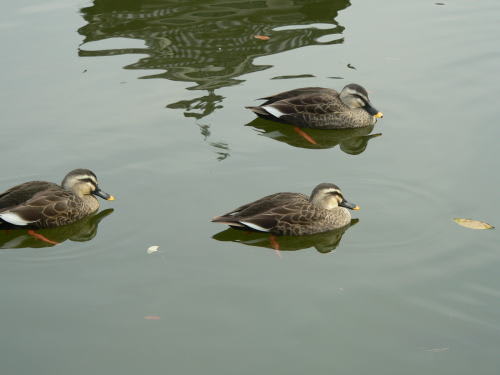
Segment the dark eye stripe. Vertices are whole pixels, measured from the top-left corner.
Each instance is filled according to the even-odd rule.
[[[367,104],[367,103],[366,99],[359,95],[353,95],[356,97],[362,100],[365,105]]]
[[[338,196],[343,200],[344,200],[343,195],[338,192],[334,191],[336,192],[330,192],[331,195]]]
[[[89,178],[82,178],[78,180],[82,182],[87,182],[94,186],[96,189],[97,187],[96,183],[91,179]]]

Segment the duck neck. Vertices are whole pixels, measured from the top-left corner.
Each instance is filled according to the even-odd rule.
[[[92,213],[98,210],[100,206],[99,203],[98,199],[96,198],[92,195],[85,195],[81,197],[80,197],[84,203],[84,205],[86,209],[89,213]]]
[[[328,197],[314,196],[310,199],[311,204],[319,208],[325,209],[326,210],[330,210],[334,209],[338,207],[338,203],[336,199],[332,197]]]

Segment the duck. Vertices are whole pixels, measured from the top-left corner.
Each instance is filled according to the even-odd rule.
[[[239,207],[225,214],[213,218],[211,222],[226,224],[233,228],[254,231],[267,232],[273,235],[300,236],[325,232],[344,227],[351,223],[351,214],[349,210],[360,210],[359,206],[349,202],[345,199],[342,192],[338,186],[332,183],[321,183],[314,188],[310,196],[301,193],[283,192],[273,194]]]
[[[116,199],[111,195],[106,193],[99,188],[96,175],[90,170],[79,168],[71,171],[66,175],[60,185],[51,182],[39,181],[29,181],[13,187],[0,194],[0,228],[7,226],[30,228],[51,228],[71,224],[96,212],[100,206],[96,196],[110,201]]]
[[[295,89],[259,99],[266,100],[262,105],[245,107],[259,116],[266,119],[294,125],[299,127],[321,129],[341,129],[367,127],[375,124],[378,118],[382,118],[383,114],[373,107],[369,99],[367,90],[358,84],[352,83],[345,86],[340,93],[333,89],[317,87],[310,87]]]

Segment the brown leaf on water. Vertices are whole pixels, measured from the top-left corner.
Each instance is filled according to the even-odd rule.
[[[146,315],[148,316],[144,316],[144,319],[147,320],[160,320],[160,316],[150,315]]]
[[[487,223],[476,220],[461,218],[454,218],[453,220],[458,224],[464,227],[472,229],[492,229],[495,227]]]
[[[270,38],[269,36],[259,35],[255,35],[254,38],[262,40],[269,40]]]

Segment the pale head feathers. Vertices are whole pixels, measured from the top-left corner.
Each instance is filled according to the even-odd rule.
[[[342,102],[350,108],[354,109],[355,108],[361,108],[366,106],[370,106],[370,102],[369,100],[367,91],[361,86],[357,84],[349,84],[344,87],[339,96]]]
[[[96,175],[91,171],[87,169],[75,169],[68,173],[64,178],[61,185],[65,190],[70,190],[74,192],[77,196],[89,195],[93,192],[98,189],[98,184]]]
[[[342,193],[340,189],[337,185],[330,183],[321,183],[314,188],[310,196],[310,202],[315,205],[316,205],[325,209],[332,209],[339,206],[339,205],[344,199]]]

